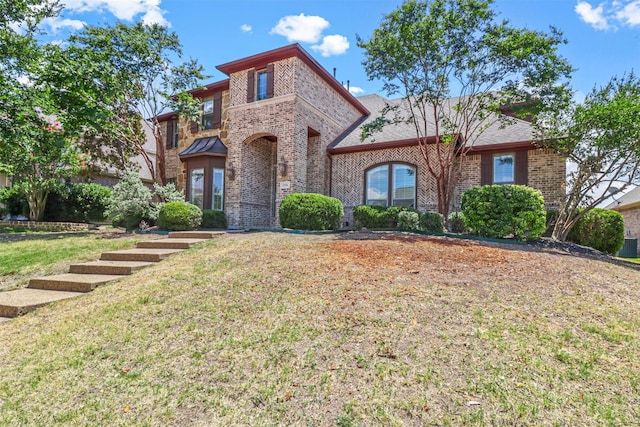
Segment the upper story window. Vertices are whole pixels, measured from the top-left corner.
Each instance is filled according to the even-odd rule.
[[[179,144],[179,121],[178,119],[174,119],[170,121],[172,122],[172,127],[171,142],[172,148],[177,148]]]
[[[256,100],[260,100],[267,99],[267,73],[266,69],[256,72]]]
[[[166,143],[165,148],[170,149],[178,147],[179,141],[179,119],[171,119],[166,122]]]
[[[214,119],[214,99],[205,99],[202,103],[202,128],[206,130],[207,129],[213,129]]]
[[[389,163],[376,166],[366,171],[365,182],[365,204],[377,206],[395,206],[416,207],[416,168],[408,164],[396,163]]]
[[[512,152],[507,154],[495,154],[493,157],[493,184],[511,184],[515,183],[515,156]]]
[[[256,101],[272,98],[274,95],[274,64],[268,64],[266,68],[258,70],[249,70],[247,76],[247,102],[250,103]]]

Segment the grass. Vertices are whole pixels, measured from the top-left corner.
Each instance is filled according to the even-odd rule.
[[[0,425],[258,425],[345,426],[460,425],[611,426],[640,424],[640,274],[635,270],[591,260],[486,247],[475,242],[453,243],[448,239],[354,241],[335,237],[260,233],[220,239],[178,255],[82,297],[47,306],[31,314],[0,325]]]
[[[66,236],[58,234],[52,234],[53,238],[44,238],[5,242],[0,242],[0,289],[4,289],[17,286],[27,281],[29,276],[54,274],[65,272],[70,262],[96,259],[102,251],[115,250],[133,247],[140,237],[131,236],[116,238],[105,238],[105,235],[95,234],[75,236]]]

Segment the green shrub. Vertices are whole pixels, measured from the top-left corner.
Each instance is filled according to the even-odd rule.
[[[107,216],[112,218],[117,217],[120,222],[126,226],[127,230],[135,230],[143,219],[149,223],[154,223],[156,218],[156,213],[151,203],[152,195],[151,190],[144,185],[136,171],[130,169],[125,171],[120,180],[113,188],[111,194],[107,211]]]
[[[357,228],[386,228],[390,226],[386,212],[386,207],[363,205],[354,207],[353,214],[354,219]]]
[[[357,229],[358,228],[364,227],[373,229],[378,228],[398,228],[399,214],[402,212],[412,212],[419,213],[416,209],[405,207],[395,206],[387,207],[377,206],[362,205],[354,207],[353,214]]]
[[[621,214],[615,211],[598,208],[594,208],[585,214],[574,226],[569,233],[568,240],[582,245],[591,247],[600,251],[614,255],[621,249],[624,243],[624,220]]]
[[[202,220],[200,228],[207,229],[227,229],[227,220],[224,211],[206,209],[202,211]]]
[[[176,201],[162,204],[158,217],[158,224],[160,228],[164,230],[177,231],[193,230],[198,228],[200,226],[202,219],[202,212],[199,207],[184,201]]]
[[[440,233],[444,232],[444,217],[438,212],[427,211],[420,215],[420,228],[425,231],[430,232]]]
[[[326,230],[339,228],[343,215],[343,205],[338,199],[314,193],[295,193],[287,196],[282,200],[279,211],[280,225],[284,228],[307,230]]]
[[[459,211],[449,213],[448,222],[448,227],[451,232],[456,233],[464,233],[468,231],[465,225],[464,219],[464,215]]]
[[[503,238],[512,237],[516,239],[534,240],[539,238],[545,230],[546,218],[546,213],[544,205],[544,200],[539,190],[520,185],[487,185],[466,190],[462,196],[462,209],[465,225],[471,233],[492,238]]]
[[[416,212],[406,211],[402,211],[398,213],[398,228],[404,230],[416,230],[420,228],[420,215]]]
[[[29,212],[29,208],[25,194],[19,185],[15,185],[9,188],[4,188],[0,189],[0,203],[5,204],[4,213],[16,216],[21,215],[28,216]]]
[[[103,221],[106,217],[105,213],[108,207],[111,194],[111,188],[94,183],[80,183],[70,186],[64,209],[68,216],[68,221],[79,222]]]

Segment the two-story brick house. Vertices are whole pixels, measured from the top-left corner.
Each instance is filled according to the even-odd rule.
[[[371,138],[360,140],[361,125],[376,117],[386,101],[377,95],[355,98],[304,49],[295,44],[217,66],[229,78],[190,92],[203,102],[200,123],[182,121],[171,112],[160,117],[167,139],[166,175],[185,191],[186,199],[203,208],[225,210],[230,227],[279,227],[278,214],[279,203],[286,195],[297,192],[323,193],[340,199],[345,207],[345,226],[352,226],[352,208],[361,204],[400,205],[412,206],[422,210],[436,210],[437,202],[434,180],[427,172],[412,126],[390,126]],[[554,205],[564,189],[565,161],[551,151],[537,149],[532,142],[533,136],[528,122],[518,121],[504,130],[492,125],[465,158],[463,178],[458,193],[467,188],[493,182],[527,184],[540,189],[549,205]]]

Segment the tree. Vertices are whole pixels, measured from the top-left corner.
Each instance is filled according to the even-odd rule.
[[[119,23],[113,26],[97,27],[87,27],[80,33],[71,37],[67,47],[51,48],[52,67],[51,72],[60,83],[56,89],[61,110],[84,121],[86,149],[97,159],[121,166],[133,152],[142,155],[155,181],[163,185],[165,181],[165,143],[157,117],[165,111],[176,111],[190,120],[199,115],[199,102],[185,92],[197,86],[199,80],[205,78],[200,65],[193,59],[175,66],[175,60],[180,59],[182,52],[178,36],[159,25],[147,25],[140,23],[129,26]],[[151,127],[156,146],[156,167],[144,148],[146,137],[142,121]]]
[[[465,155],[488,127],[497,123],[506,126],[514,119],[500,113],[503,107],[518,104],[520,116],[533,116],[566,100],[566,80],[573,69],[556,51],[564,41],[560,32],[552,27],[549,34],[511,27],[507,21],[498,21],[496,12],[490,9],[493,0],[441,0],[419,1],[412,0],[404,3],[395,11],[386,16],[367,42],[358,36],[358,46],[365,49],[364,68],[370,80],[381,79],[388,96],[401,96],[405,110],[388,104],[381,116],[365,127],[362,135],[363,139],[385,126],[396,122],[407,121],[415,126],[417,140],[428,170],[437,183],[438,211],[447,219],[456,186],[460,178]]]
[[[56,15],[59,7],[56,1],[27,0],[7,1],[1,0],[0,5],[0,99],[0,172],[13,177],[14,184],[19,185],[29,201],[30,219],[37,220],[42,218],[49,191],[58,180],[71,176],[76,172],[81,163],[75,142],[75,130],[64,126],[54,119],[55,111],[47,84],[43,85],[38,79],[43,53],[35,38],[37,24],[44,18]]]
[[[10,129],[3,133],[7,136],[0,145],[0,172],[13,177],[14,185],[18,185],[26,195],[29,207],[29,220],[42,220],[49,191],[62,179],[73,177],[82,165],[82,154],[78,149],[74,132],[66,130],[51,114],[50,98],[45,88],[36,86],[21,87],[20,93],[10,93],[14,99]]]
[[[582,104],[573,103],[569,109],[550,113],[537,123],[542,146],[555,149],[575,165],[575,169],[568,172],[566,198],[560,203],[558,215],[552,234],[553,239],[564,241],[573,226],[592,209],[617,192],[623,190],[633,183],[640,183],[640,80],[635,74],[631,73],[622,77],[613,77],[605,86],[593,89]]]

